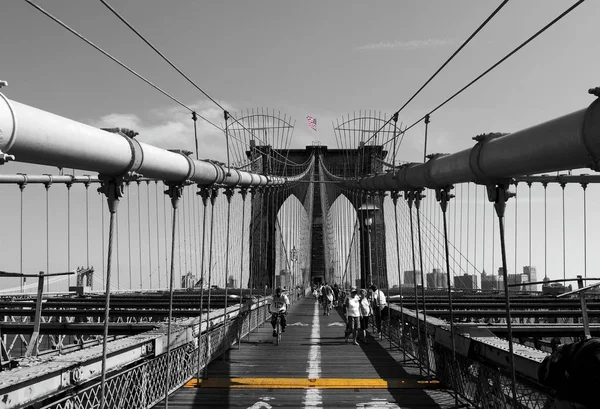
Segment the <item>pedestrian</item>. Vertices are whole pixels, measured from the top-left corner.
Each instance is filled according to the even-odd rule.
[[[362,332],[363,336],[363,340],[365,344],[368,344],[367,333],[370,318],[372,314],[372,308],[367,296],[367,291],[364,289],[360,289],[360,312],[361,316],[360,321],[360,328]]]
[[[598,387],[600,383],[600,338],[590,338],[575,343],[559,345],[554,352],[543,360],[538,369],[538,377],[541,383],[555,390],[554,402],[550,408],[555,409],[595,409],[599,407]]]
[[[382,337],[382,331],[381,327],[382,319],[387,312],[387,301],[385,296],[381,290],[380,291],[374,283],[370,288],[372,292],[371,296],[372,298],[373,313],[375,318],[376,329],[379,337]]]
[[[357,294],[357,288],[353,286],[351,289],[349,297],[346,299],[345,306],[346,325],[345,340],[346,344],[348,341],[351,334],[353,337],[353,344],[358,345],[357,339],[358,335],[358,331],[360,323],[360,300]]]

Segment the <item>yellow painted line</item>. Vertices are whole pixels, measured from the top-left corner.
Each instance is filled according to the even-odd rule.
[[[433,389],[441,388],[440,382],[436,380],[398,379],[361,379],[339,378],[318,378],[314,379],[292,378],[221,378],[197,379],[193,378],[183,386],[189,388],[199,386],[205,388],[225,388],[256,389],[306,389],[310,388],[325,389]]]

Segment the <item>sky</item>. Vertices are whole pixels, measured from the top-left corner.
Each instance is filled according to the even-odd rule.
[[[397,110],[500,3],[488,1],[266,1],[187,1],[129,0],[110,3],[209,95],[234,114],[253,108],[275,109],[296,121],[291,147],[298,149],[316,142],[336,147],[332,123],[350,114],[370,109],[389,114]],[[96,126],[117,126],[133,128],[140,133],[139,140],[162,147],[193,150],[193,129],[190,114],[46,17],[24,1],[11,1],[3,6],[0,16],[0,79],[9,82],[2,92],[10,99]],[[432,116],[429,131],[428,152],[454,152],[473,145],[472,136],[487,132],[512,132],[582,108],[594,100],[586,91],[599,84],[598,22],[600,5],[596,0],[586,2],[474,86]],[[570,6],[575,1],[552,0],[511,1],[415,100],[400,113],[400,121],[410,125]],[[222,124],[221,111],[155,54],[100,2],[47,1],[42,6],[98,45],[212,121]],[[225,141],[221,132],[199,120],[198,125],[201,157],[225,160]],[[421,161],[424,126],[418,125],[406,135],[397,160]],[[0,173],[47,173],[49,169],[15,163],[1,166]],[[318,131],[311,130],[305,122],[307,114],[317,118]],[[533,198],[541,201],[542,193],[536,191]],[[570,197],[576,207],[582,199]],[[15,211],[13,201],[6,210]]]

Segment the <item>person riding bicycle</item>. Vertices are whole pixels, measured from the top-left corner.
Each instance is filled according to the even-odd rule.
[[[272,315],[271,322],[273,329],[273,336],[277,338],[276,323],[277,319],[277,315],[280,315],[281,328],[281,332],[285,332],[285,328],[287,324],[286,319],[287,309],[290,304],[289,298],[283,293],[281,287],[277,287],[275,295],[273,297],[272,303],[270,306],[270,311]]]
[[[324,315],[329,315],[329,312],[333,304],[334,297],[334,293],[332,288],[330,287],[328,283],[325,283],[325,284],[322,291],[323,291],[323,299]]]

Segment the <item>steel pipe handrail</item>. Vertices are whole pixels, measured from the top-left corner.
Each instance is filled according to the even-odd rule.
[[[111,178],[131,174],[141,175],[147,178],[162,180],[169,183],[177,183],[189,181],[201,185],[210,185],[217,184],[228,187],[238,186],[243,187],[277,186],[304,177],[299,175],[288,177],[268,176],[227,167],[221,164],[210,161],[196,160],[181,152],[173,152],[144,143],[122,133],[113,133],[53,114],[9,99],[0,92],[0,155],[14,155],[17,161],[65,168],[97,172],[104,177]]]
[[[338,177],[326,171],[327,176],[348,188],[368,190],[398,191],[425,188],[441,188],[454,184],[466,182],[475,182],[485,184],[509,180],[513,177],[589,167],[595,170],[600,170],[600,100],[596,99],[588,107],[511,134],[500,136],[495,135],[476,137],[477,143],[474,147],[451,154],[430,155],[430,160],[425,163],[415,163],[407,164],[395,170],[366,177],[349,179]]]

